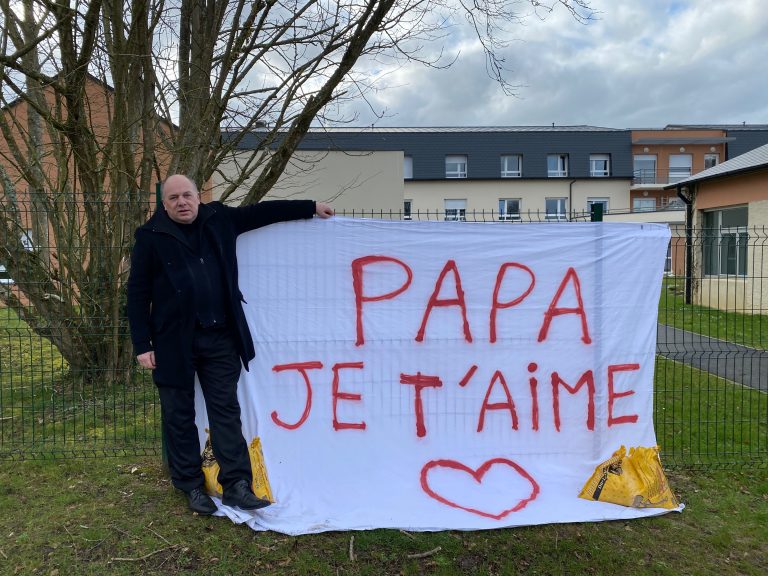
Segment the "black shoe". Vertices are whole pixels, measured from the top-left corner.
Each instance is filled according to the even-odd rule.
[[[263,508],[272,504],[269,500],[259,498],[254,495],[247,480],[243,479],[235,483],[231,488],[224,490],[222,502],[225,505],[238,507],[244,510],[253,510]]]
[[[192,511],[202,515],[210,515],[217,511],[217,507],[211,498],[206,494],[202,488],[196,488],[186,493],[188,499],[189,507]]]

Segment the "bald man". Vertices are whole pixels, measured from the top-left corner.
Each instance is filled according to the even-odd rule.
[[[223,488],[223,504],[254,511],[271,503],[254,495],[251,488],[252,476],[247,444],[242,434],[237,385],[241,370],[254,356],[254,346],[241,304],[243,298],[238,286],[236,239],[239,234],[280,221],[333,216],[333,210],[326,204],[309,200],[286,200],[262,202],[246,207],[229,207],[219,202],[201,203],[197,185],[184,175],[172,175],[163,183],[162,196],[163,207],[136,231],[128,287],[128,313],[132,339],[139,365],[151,370],[159,392],[169,467],[173,485],[186,494],[190,509],[205,516],[216,511],[216,505],[204,490],[204,481],[194,406],[194,380],[197,373],[206,403],[213,451],[220,468],[218,479]]]

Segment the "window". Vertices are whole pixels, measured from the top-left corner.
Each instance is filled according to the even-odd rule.
[[[692,160],[692,155],[688,154],[679,154],[677,155],[670,155],[669,160],[669,176],[668,183],[674,183],[691,176]]]
[[[703,216],[704,232],[703,253],[704,275],[733,275],[746,276],[748,241],[747,225],[748,209],[744,207],[706,212]]]
[[[590,157],[590,177],[608,177],[610,174],[610,155],[604,154],[592,154]]]
[[[656,155],[634,155],[634,184],[652,184],[656,183]]]
[[[547,156],[548,177],[568,177],[568,154],[552,154]]]
[[[0,264],[0,285],[9,285],[14,283],[13,279],[10,278],[6,269],[4,265]]]
[[[517,178],[521,177],[522,171],[522,155],[501,155],[501,178]]]
[[[705,154],[704,159],[704,169],[711,168],[715,166],[719,163],[719,154],[715,153],[710,154]]]
[[[25,250],[30,251],[35,250],[35,245],[34,243],[31,228],[21,232],[20,241]],[[14,284],[14,280],[10,276],[4,264],[0,264],[0,285],[10,285]]]
[[[558,220],[556,221],[566,220],[566,206],[567,198],[546,198],[545,202],[546,212],[546,219],[549,220]]]
[[[35,249],[35,245],[33,240],[32,231],[31,229],[27,229],[26,231],[21,234],[20,241],[23,246],[27,251],[31,251]]]
[[[587,212],[591,214],[593,205],[602,205],[602,213],[604,214],[608,212],[609,200],[608,198],[587,198]]]
[[[467,178],[467,156],[463,155],[448,155],[445,160],[446,170],[446,178]]]
[[[444,199],[445,215],[445,221],[465,221],[466,207],[466,200],[462,199]]]
[[[403,163],[403,179],[413,179],[413,158],[410,156],[404,156]]]
[[[403,213],[403,219],[406,220],[411,220],[412,218],[411,214],[412,204],[412,200],[404,200]]]
[[[633,198],[632,212],[655,211],[656,209],[656,202],[655,198]]]
[[[33,238],[33,232],[30,228],[25,230],[20,233],[20,242],[26,251],[33,251],[36,247]],[[0,264],[0,285],[10,285],[14,284],[14,280],[10,276],[4,264]]]
[[[499,220],[520,220],[521,206],[521,199],[499,199]]]

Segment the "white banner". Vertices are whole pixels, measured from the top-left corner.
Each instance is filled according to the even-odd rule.
[[[225,514],[252,527],[293,534],[388,527],[412,530],[481,529],[545,523],[633,518],[666,512],[660,509],[637,509],[579,499],[579,491],[598,465],[621,446],[655,446],[652,398],[657,311],[669,230],[659,225],[585,223],[536,224],[374,221],[338,218],[277,224],[242,236],[239,243],[240,281],[257,355],[239,383],[245,439],[261,436],[268,477],[276,503],[251,515],[224,508]],[[206,423],[199,409],[201,435]]]

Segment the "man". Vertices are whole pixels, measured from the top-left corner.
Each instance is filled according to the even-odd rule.
[[[241,429],[240,408],[237,398],[237,384],[241,370],[255,355],[253,343],[241,305],[243,298],[238,286],[236,239],[241,233],[276,222],[318,216],[326,219],[334,214],[329,205],[309,200],[263,202],[240,208],[228,207],[219,202],[201,204],[197,186],[184,175],[172,175],[164,182],[162,196],[163,210],[159,210],[136,231],[128,288],[128,313],[133,343],[139,364],[151,370],[159,392],[169,468],[173,485],[187,495],[190,508],[195,512],[207,515],[216,511],[216,505],[205,492],[194,406],[194,378],[197,373],[206,403],[213,451],[220,467],[218,479],[223,488],[223,504],[251,510],[270,505],[269,501],[257,498],[251,490],[252,476],[248,448]]]

